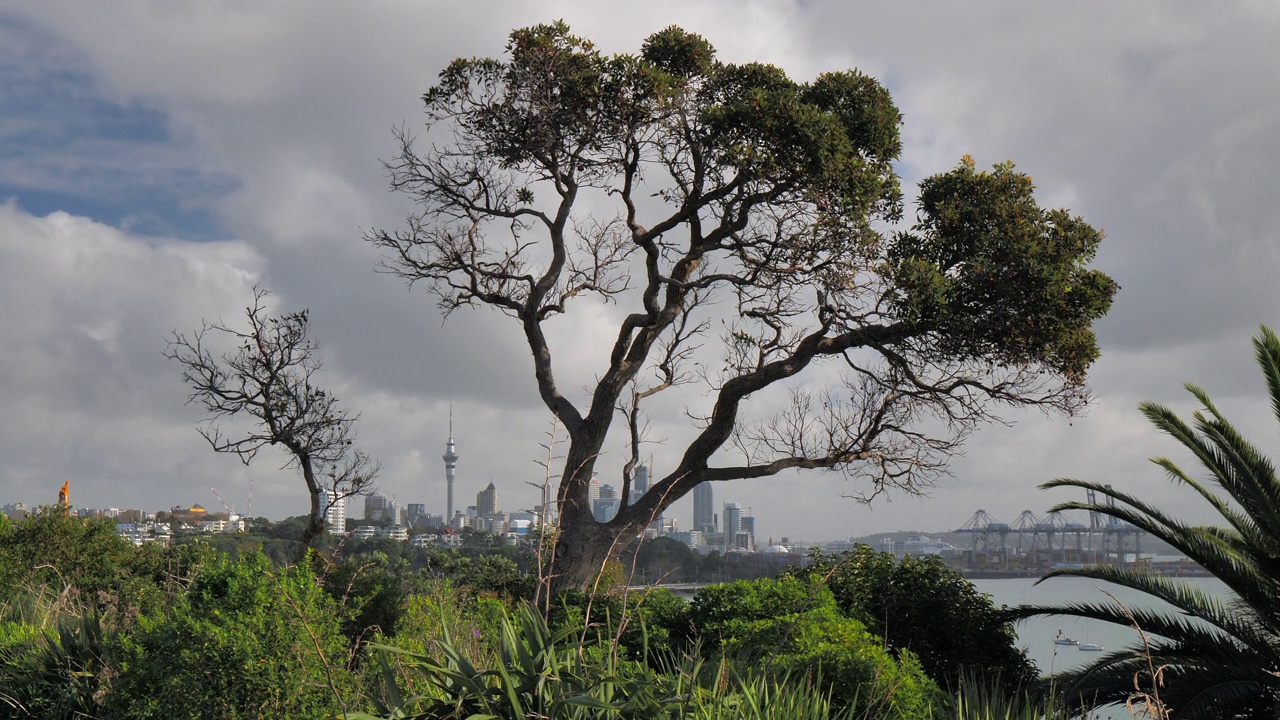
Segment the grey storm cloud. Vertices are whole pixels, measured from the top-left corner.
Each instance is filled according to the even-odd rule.
[[[0,320],[0,454],[0,499],[45,502],[69,478],[77,505],[157,508],[212,500],[208,486],[243,504],[253,482],[256,513],[277,517],[300,513],[306,495],[291,475],[269,459],[250,468],[210,452],[196,433],[177,370],[159,355],[169,332],[197,328],[202,318],[235,318],[258,282],[274,291],[281,308],[310,307],[332,388],[361,413],[361,442],[387,466],[382,489],[404,501],[443,504],[442,454],[451,403],[460,454],[460,497],[495,481],[508,508],[533,502],[548,418],[532,387],[530,360],[506,318],[486,311],[460,312],[443,323],[430,296],[374,271],[378,255],[359,240],[370,227],[394,227],[410,206],[389,191],[379,159],[394,153],[392,127],[421,125],[419,97],[450,58],[499,54],[511,28],[561,17],[608,52],[634,51],[646,35],[673,23],[707,36],[726,60],[774,62],[798,78],[855,66],[885,81],[905,115],[902,172],[908,182],[951,168],[968,152],[983,166],[1010,158],[1034,177],[1043,201],[1072,208],[1109,234],[1096,263],[1124,286],[1110,315],[1098,325],[1104,355],[1092,375],[1097,401],[1088,415],[1070,421],[1028,413],[979,432],[929,498],[889,496],[869,509],[841,496],[857,492],[841,476],[809,473],[717,487],[717,498],[754,508],[760,534],[824,539],[904,528],[935,530],[958,526],[978,507],[1004,519],[1057,502],[1034,486],[1063,474],[1155,492],[1165,481],[1144,459],[1173,449],[1138,416],[1136,403],[1148,398],[1187,406],[1179,385],[1195,379],[1262,437],[1273,436],[1247,342],[1259,323],[1280,322],[1280,301],[1271,289],[1279,247],[1272,190],[1280,185],[1280,18],[1268,3],[867,3],[814,2],[490,3],[483,8],[443,2],[294,3],[49,1],[8,6],[7,17],[48,39],[23,62],[82,73],[92,101],[146,109],[164,120],[164,143],[118,138],[30,154],[0,153],[0,182],[7,187],[92,196],[107,192],[102,177],[168,186],[181,203],[210,208],[229,240],[199,242],[177,226],[143,237],[126,223],[65,213],[37,216],[13,201],[0,207],[0,296],[13,311]],[[592,380],[610,311],[585,308],[554,326],[559,365],[574,389]],[[686,427],[680,401],[653,417],[654,463],[670,467]],[[18,138],[0,126],[0,145]]]

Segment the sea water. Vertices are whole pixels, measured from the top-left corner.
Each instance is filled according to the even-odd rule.
[[[1081,642],[1102,645],[1106,651],[1118,650],[1141,642],[1138,630],[1095,620],[1061,616],[1043,616],[1024,620],[1016,626],[1019,644],[1036,664],[1042,675],[1050,675],[1095,661],[1102,653],[1079,650],[1076,646],[1056,645],[1053,640],[1064,635]],[[971,581],[979,591],[991,595],[996,606],[1089,604],[1113,605],[1118,601],[1128,607],[1172,611],[1172,607],[1131,589],[1087,578],[1057,577],[1038,583],[1035,578],[977,579]],[[1214,577],[1179,578],[1178,580],[1225,599],[1230,597],[1230,593],[1222,582]]]

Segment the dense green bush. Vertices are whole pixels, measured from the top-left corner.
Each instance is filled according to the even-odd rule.
[[[354,649],[374,635],[395,636],[410,593],[406,577],[407,563],[393,562],[385,555],[379,553],[365,558],[345,558],[331,562],[317,563],[322,587],[337,604],[342,614],[341,631]]]
[[[129,616],[161,610],[181,594],[197,568],[222,554],[200,540],[167,548],[152,543],[137,548],[116,534],[114,521],[106,518],[92,519],[70,517],[57,507],[42,507],[21,521],[0,523],[0,605],[5,605],[26,592],[38,594],[47,591],[70,598],[112,616]]]
[[[393,656],[385,667],[357,661],[369,640],[433,658],[449,647],[456,670],[468,662],[485,688],[502,687],[502,672],[522,673],[521,650],[533,652],[529,633],[551,653],[574,653],[573,679],[557,677],[558,717],[719,718],[938,717],[954,711],[924,674],[914,655],[876,637],[876,610],[887,581],[914,595],[911,608],[957,622],[975,616],[975,609],[960,603],[967,614],[945,615],[961,592],[932,565],[903,564],[922,579],[906,583],[896,567],[873,554],[853,568],[822,559],[814,570],[785,578],[707,586],[688,603],[663,589],[598,594],[569,593],[550,602],[546,636],[522,619],[504,622],[513,602],[532,591],[532,577],[511,557],[466,554],[443,549],[385,552],[386,543],[337,547],[338,559],[313,556],[300,567],[280,566],[246,537],[221,549],[196,538],[169,548],[123,544],[107,522],[79,520],[48,508],[19,523],[0,522],[0,717],[97,717],[103,720],[159,718],[332,718],[343,712],[396,707],[413,695],[444,702],[450,693],[408,655]],[[893,623],[917,622],[940,633],[936,617],[891,616]],[[1004,643],[1002,628],[985,638],[976,624],[968,630],[975,642]],[[407,693],[397,701],[389,687]]]
[[[22,588],[40,585],[60,590],[71,584],[88,600],[96,601],[100,594],[112,595],[130,574],[127,567],[135,548],[116,533],[112,519],[85,519],[68,516],[62,508],[42,506],[20,522],[0,524],[0,603],[5,602],[13,592]]]
[[[832,593],[819,578],[786,577],[777,580],[765,579],[752,581],[740,580],[732,583],[709,585],[699,590],[689,604],[688,624],[684,630],[686,639],[700,643],[705,651],[715,650],[729,639],[738,635],[755,621],[775,619],[809,611],[835,611],[836,603]]]
[[[826,583],[843,613],[862,622],[873,634],[883,637],[889,648],[914,652],[928,675],[944,688],[953,689],[964,674],[976,674],[996,680],[1010,693],[1037,683],[1038,671],[1017,644],[1016,634],[1007,613],[937,556],[905,556],[900,562],[890,553],[877,552],[862,544],[853,551],[836,555],[813,554],[810,566],[788,570],[788,576]]]
[[[273,568],[266,557],[259,553],[232,560],[226,558],[200,569],[188,593],[161,616],[139,618],[136,628],[113,655],[119,674],[108,703],[113,714],[123,718],[176,720],[182,718],[332,718],[352,695],[356,684],[346,668],[347,643],[339,631],[339,612],[308,567]]]
[[[831,607],[823,608],[737,624],[725,644],[725,653],[742,665],[764,670],[773,675],[817,679],[822,687],[831,692],[838,705],[853,709],[859,716],[881,718],[927,718],[936,708],[945,705],[945,696],[925,674],[916,658],[908,651],[901,651],[896,658],[886,651],[880,638],[874,636],[858,621],[842,616]]]
[[[641,659],[653,654],[667,654],[686,650],[689,645],[688,603],[666,589],[653,588],[621,595],[614,593],[593,595],[577,591],[568,591],[556,596],[549,606],[548,618],[552,628],[571,626],[582,628],[581,637],[590,646],[619,651],[623,657]]]
[[[499,554],[483,555],[473,557],[452,553],[441,557],[437,572],[460,586],[468,587],[478,593],[488,593],[508,600],[531,599],[536,581],[530,574],[522,570],[518,564],[509,558]]]
[[[935,683],[926,676],[916,658],[909,651],[887,652],[881,638],[874,636],[860,621],[842,615],[831,591],[819,575],[737,582],[703,587],[689,603],[687,623],[690,643],[712,658],[721,652],[739,668],[819,683],[819,687],[832,694],[835,704],[871,718],[924,718],[946,701]]]
[[[507,608],[501,601],[490,597],[479,597],[447,580],[433,580],[418,582],[405,603],[396,634],[378,633],[369,638],[372,643],[397,647],[409,653],[421,654],[433,652],[438,644],[446,642],[471,663],[478,666],[487,666],[496,662],[502,619]],[[388,671],[394,673],[399,687],[409,696],[433,694],[433,687],[420,674],[407,672],[403,656],[394,654],[387,657]],[[374,702],[385,708],[393,704],[393,698],[386,695],[388,686],[380,668],[365,661],[362,666],[363,692]]]

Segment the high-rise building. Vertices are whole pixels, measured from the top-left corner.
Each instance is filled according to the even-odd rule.
[[[620,498],[603,498],[593,502],[593,516],[597,522],[606,523],[616,517],[620,506]]]
[[[390,499],[385,495],[379,492],[375,492],[366,496],[364,508],[364,519],[375,521],[394,521],[392,503]]]
[[[723,521],[722,530],[724,535],[727,539],[731,539],[735,537],[741,529],[742,507],[736,503],[725,503],[723,506]]]
[[[498,505],[495,485],[491,482],[486,488],[477,494],[476,510],[479,516],[491,515],[497,512]]]
[[[326,531],[330,534],[344,534],[346,530],[346,498],[337,498],[327,490],[321,490],[321,510],[324,514]]]
[[[725,549],[751,551],[753,547],[754,516],[749,518],[743,515],[743,508],[738,503],[725,503],[723,507],[723,516],[722,535]]]
[[[695,487],[693,491],[694,513],[694,521],[692,529],[702,533],[716,533],[713,493],[710,482],[703,482]]]
[[[593,472],[592,476],[589,482],[589,501],[593,503],[600,498],[601,486],[598,474]]]
[[[422,503],[409,503],[406,505],[405,524],[411,527],[415,527],[420,523],[420,519],[424,518],[427,514],[426,505]]]
[[[649,477],[650,473],[648,466],[644,465],[640,465],[636,467],[632,485],[632,498],[638,498],[648,491],[650,479]]]
[[[745,515],[740,518],[738,537],[737,541],[740,548],[749,552],[754,551],[755,546],[754,542],[755,532],[755,517],[752,515]],[[751,512],[750,507],[747,512]]]
[[[452,407],[450,407],[449,428],[449,435],[446,447],[446,451],[442,458],[445,464],[447,491],[446,511],[445,517],[452,518],[454,514],[454,485],[456,466],[459,457],[456,452],[452,429]]]
[[[616,516],[620,507],[620,501],[617,490],[611,485],[605,484],[599,486],[597,498],[592,500],[592,514],[598,522],[608,522]]]

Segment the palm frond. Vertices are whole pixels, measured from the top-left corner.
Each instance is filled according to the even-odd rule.
[[[1019,607],[1010,613],[1014,619],[1059,614],[1142,628],[1144,642],[1105,654],[1086,667],[1059,675],[1067,700],[1079,709],[1131,698],[1136,677],[1149,676],[1159,667],[1165,683],[1159,697],[1175,720],[1280,717],[1280,579],[1280,483],[1275,464],[1225,417],[1204,389],[1188,382],[1184,388],[1203,406],[1186,421],[1165,405],[1143,402],[1139,410],[1155,427],[1188,449],[1208,474],[1205,480],[1196,479],[1166,457],[1153,458],[1172,482],[1192,489],[1223,520],[1223,524],[1190,524],[1171,516],[1143,498],[1097,483],[1060,477],[1040,487],[1085,489],[1105,498],[1106,502],[1062,502],[1051,511],[1074,509],[1103,514],[1148,532],[1187,555],[1228,587],[1235,597],[1222,599],[1181,581],[1123,567],[1102,566],[1057,570],[1044,577],[1071,576],[1090,578],[1126,587],[1167,603],[1173,610],[1094,603]],[[1280,337],[1264,326],[1253,342],[1257,361],[1265,378],[1273,414],[1280,423]]]

